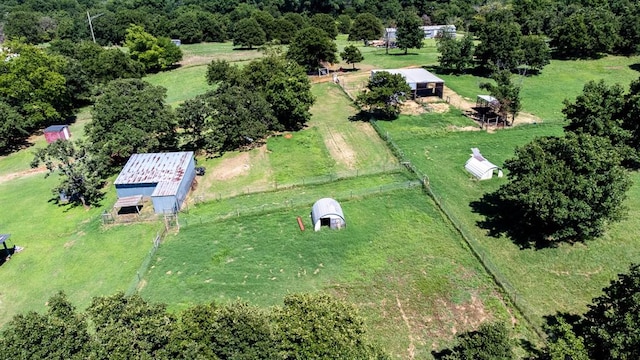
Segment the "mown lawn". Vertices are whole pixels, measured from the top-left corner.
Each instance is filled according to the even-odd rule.
[[[180,309],[193,304],[212,301],[225,302],[239,300],[262,306],[279,305],[287,293],[327,291],[356,304],[365,316],[373,337],[395,355],[402,358],[408,357],[407,348],[415,347],[415,358],[428,358],[431,350],[449,342],[455,332],[470,329],[486,320],[512,320],[492,282],[422,191],[418,188],[414,190],[401,190],[341,201],[348,227],[340,231],[323,230],[313,233],[308,216],[311,204],[212,222],[194,223],[181,227],[179,234],[167,238],[145,278],[146,284],[140,294],[148,300],[168,303],[172,309]],[[189,216],[206,218],[215,215],[216,202],[191,209]],[[296,221],[297,215],[302,218],[308,229],[301,232]]]
[[[130,286],[143,259],[151,247],[153,238],[161,224],[155,223],[102,227],[101,212],[106,208],[96,207],[86,210],[81,207],[69,208],[48,202],[52,195],[50,190],[57,180],[56,176],[45,179],[42,173],[0,184],[0,217],[2,221],[0,233],[11,233],[9,243],[24,247],[23,251],[14,255],[11,260],[0,266],[3,277],[3,289],[0,294],[0,327],[17,314],[29,311],[46,311],[45,303],[52,294],[63,290],[77,307],[84,308],[94,296],[107,295],[126,290]],[[102,203],[109,207],[115,199],[112,191]]]
[[[474,201],[480,200],[483,194],[494,190],[507,180],[503,178],[480,182],[474,180],[464,169],[464,164],[471,152],[470,147],[478,147],[486,158],[500,166],[508,158],[512,157],[514,148],[528,142],[536,136],[562,135],[562,128],[553,124],[544,124],[521,126],[492,133],[482,131],[472,132],[458,132],[446,131],[443,127],[449,114],[429,114],[421,116],[405,116],[393,122],[379,122],[414,164],[428,175],[433,191],[453,217],[478,244],[487,259],[516,291],[519,300],[536,321],[542,323],[542,317],[556,312],[583,312],[587,305],[616,274],[625,270],[632,261],[640,261],[639,241],[635,235],[640,225],[637,214],[640,200],[640,191],[637,186],[639,178],[638,174],[633,174],[635,185],[631,192],[627,203],[631,211],[626,220],[611,227],[605,237],[584,244],[568,245],[543,250],[521,249],[507,238],[492,238],[476,224],[483,219],[481,214],[474,213],[470,205]]]

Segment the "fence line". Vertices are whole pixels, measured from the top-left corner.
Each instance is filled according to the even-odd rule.
[[[400,171],[404,168],[399,164],[383,164],[382,166],[363,169],[356,169],[341,171],[330,174],[312,177],[303,177],[295,181],[284,183],[274,182],[262,185],[253,185],[235,190],[231,190],[224,192],[211,192],[206,194],[202,194],[195,197],[195,203],[204,202],[210,200],[218,200],[230,198],[238,196],[256,193],[269,192],[294,188],[302,186],[327,184],[337,180],[389,173],[395,173]]]
[[[269,203],[256,206],[238,207],[226,213],[221,213],[210,216],[202,217],[193,217],[182,216],[179,220],[179,227],[185,227],[222,221],[234,217],[263,214],[285,209],[310,205],[318,199],[314,193],[307,196],[303,196],[293,199],[287,199],[279,203]],[[330,195],[337,200],[346,200],[358,197],[363,197],[374,194],[379,194],[393,191],[401,189],[413,188],[422,186],[421,181],[409,180],[363,189],[347,190]]]
[[[509,301],[525,320],[531,329],[539,336],[540,340],[545,341],[545,337],[543,332],[530,317],[531,309],[522,298],[518,296],[517,290],[507,279],[498,268],[490,259],[487,253],[474,236],[470,234],[457,218],[453,214],[447,205],[431,186],[428,176],[413,165],[409,159],[405,156],[403,151],[392,139],[390,135],[379,126],[376,120],[371,120],[372,125],[378,134],[387,144],[391,150],[406,167],[420,179],[424,189],[429,197],[432,198],[438,207],[454,228],[461,236],[466,245],[471,252],[478,260],[487,273],[490,275],[496,284]]]
[[[147,255],[143,260],[140,266],[137,271],[135,276],[125,293],[125,296],[131,296],[137,292],[140,284],[143,278],[148,270],[155,255],[157,251],[165,237],[169,229],[165,226],[161,231],[157,232],[153,240],[151,249],[148,251]]]

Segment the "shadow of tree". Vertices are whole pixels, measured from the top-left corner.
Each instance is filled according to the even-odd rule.
[[[637,63],[629,65],[629,68],[635,71],[636,71],[640,72],[640,63]]]
[[[477,221],[477,225],[481,228],[487,230],[489,236],[497,238],[503,236],[507,236],[511,241],[522,249],[530,249],[528,248],[540,249],[552,247],[556,247],[557,243],[549,240],[545,234],[545,226],[537,221],[522,215],[522,211],[512,202],[506,201],[499,196],[498,192],[484,194],[481,199],[471,202],[470,206],[473,212],[484,216],[484,220]]]

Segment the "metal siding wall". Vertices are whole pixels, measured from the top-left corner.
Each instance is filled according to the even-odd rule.
[[[116,185],[116,191],[118,197],[124,197],[137,195],[150,196],[153,192],[157,184],[136,184],[130,185],[122,184],[120,185]]]
[[[173,212],[176,206],[176,196],[153,196],[152,199],[155,214],[160,214],[168,212]]]
[[[193,158],[191,158],[179,187],[176,195],[177,201],[181,208],[182,204],[188,193],[195,177],[195,163]]]

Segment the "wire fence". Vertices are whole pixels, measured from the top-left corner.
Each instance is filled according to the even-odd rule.
[[[533,312],[531,307],[527,304],[526,300],[520,297],[516,289],[507,279],[491,259],[487,250],[482,246],[474,235],[470,233],[460,220],[455,216],[451,208],[441,195],[438,194],[431,185],[428,176],[413,165],[405,155],[401,148],[395,143],[389,134],[381,128],[376,120],[371,120],[371,124],[379,135],[387,144],[391,150],[398,158],[404,166],[412,172],[420,180],[427,195],[431,197],[439,208],[448,219],[456,230],[461,236],[467,246],[472,253],[479,261],[485,270],[492,278],[506,298],[521,315],[527,323],[528,326],[537,334],[541,341],[545,341],[545,336],[542,330],[533,319],[531,315]]]
[[[277,203],[270,202],[267,204],[252,206],[240,206],[224,213],[210,214],[206,216],[183,216],[178,220],[180,228],[184,228],[195,225],[199,225],[222,221],[230,218],[243,216],[258,215],[292,208],[309,206],[317,200],[317,195],[312,193],[306,194],[302,193],[294,198],[289,198]],[[414,188],[422,186],[422,182],[415,180],[409,180],[386,184],[369,188],[360,188],[353,190],[348,190],[330,193],[330,196],[335,199],[341,201],[375,195],[398,190]]]
[[[126,296],[130,296],[136,293],[139,289],[143,278],[148,270],[155,255],[162,242],[168,231],[168,228],[165,226],[162,230],[158,231],[156,235],[153,239],[152,246],[143,260],[128,288],[125,293]]]
[[[275,181],[260,185],[253,185],[242,187],[236,187],[222,191],[213,191],[194,195],[187,205],[196,204],[213,200],[220,200],[248,194],[269,192],[290,189],[303,186],[327,184],[339,180],[363,176],[368,176],[402,171],[403,167],[399,164],[395,163],[380,164],[380,166],[346,170],[328,174],[312,177],[301,177],[295,180],[282,183]]]

